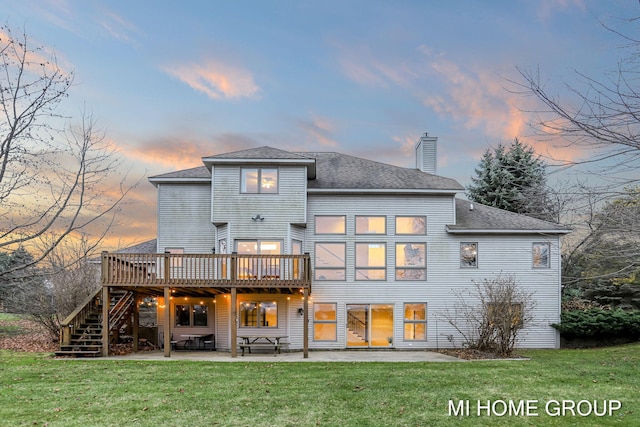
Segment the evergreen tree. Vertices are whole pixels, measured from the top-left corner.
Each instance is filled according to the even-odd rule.
[[[471,178],[472,184],[467,187],[467,195],[470,200],[486,205],[547,220],[553,220],[555,216],[553,206],[550,202],[549,191],[546,185],[547,176],[546,171],[546,164],[535,153],[532,147],[522,143],[516,138],[510,146],[506,147],[501,144],[495,149],[487,149],[475,171],[476,176]]]

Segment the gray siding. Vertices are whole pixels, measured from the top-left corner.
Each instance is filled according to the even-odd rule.
[[[450,197],[385,197],[363,196],[344,198],[336,196],[314,196],[309,198],[309,223],[306,236],[306,250],[313,254],[315,242],[346,242],[347,254],[346,281],[313,281],[313,302],[337,302],[338,338],[335,343],[310,341],[311,348],[344,348],[346,344],[346,304],[393,304],[395,308],[394,348],[435,348],[461,344],[459,335],[452,326],[442,319],[442,313],[456,301],[456,292],[473,289],[475,282],[493,278],[499,274],[513,274],[520,285],[536,295],[535,321],[523,334],[522,347],[558,347],[557,332],[548,325],[559,320],[559,238],[533,235],[454,236],[445,232],[445,225],[453,223],[453,204]],[[395,281],[395,244],[403,242],[425,242],[427,246],[427,281]],[[386,242],[386,281],[355,281],[355,242]],[[403,305],[410,302],[427,302],[428,313],[427,342],[403,341]],[[394,235],[395,215],[427,215],[427,236],[410,236]],[[315,235],[314,215],[342,215],[347,215],[347,235]],[[387,235],[355,235],[355,215],[387,215]],[[479,243],[478,269],[460,269],[459,243],[468,241]],[[551,242],[551,269],[533,269],[532,264],[532,242]],[[310,337],[314,333],[311,324]]]
[[[241,166],[216,166],[213,170],[213,201],[212,222],[216,224],[229,223],[247,230],[248,234],[257,232],[265,236],[270,235],[278,235],[284,238],[287,228],[282,224],[301,223],[306,223],[306,168],[302,166],[296,167],[279,167],[279,182],[278,194],[240,194],[240,186]],[[250,219],[256,214],[260,214],[267,219],[261,222],[255,222]]]
[[[210,220],[211,200],[211,186],[207,184],[158,184],[158,250],[161,254],[167,248],[184,248],[184,253],[210,253],[216,242],[215,229]]]

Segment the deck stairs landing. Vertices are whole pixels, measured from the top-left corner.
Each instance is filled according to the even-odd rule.
[[[66,319],[61,326],[61,342],[59,350],[55,352],[55,356],[82,357],[100,357],[103,349],[102,322],[102,312],[101,289],[95,295],[87,300]],[[132,292],[126,291],[115,291],[111,293],[109,320],[110,337],[116,337],[117,333],[130,318],[135,306],[135,299]]]

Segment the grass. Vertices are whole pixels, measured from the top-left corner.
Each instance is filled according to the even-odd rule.
[[[261,363],[257,362],[127,361],[52,359],[46,355],[0,351],[0,425],[97,426],[192,426],[196,425],[219,426],[432,426],[449,425],[472,426],[556,426],[569,425],[592,426],[640,426],[640,344],[589,350],[525,351],[530,360],[438,363]],[[621,400],[622,408],[609,416],[548,416],[544,408],[549,400],[597,400],[601,402],[606,399]],[[538,400],[537,417],[476,415],[476,400]],[[448,401],[471,400],[471,414],[467,418],[448,415]]]

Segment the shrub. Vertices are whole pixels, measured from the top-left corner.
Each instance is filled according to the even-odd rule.
[[[625,311],[620,309],[612,310],[606,310],[598,308],[593,309],[568,311],[561,314],[561,323],[550,325],[556,329],[566,338],[572,339],[576,338],[583,339],[605,339],[626,338],[635,340],[640,338],[640,311]]]
[[[514,276],[500,274],[490,279],[485,279],[480,283],[473,282],[473,287],[452,291],[457,298],[452,309],[447,309],[437,314],[451,325],[462,337],[464,345],[468,348],[485,352],[490,352],[502,357],[508,357],[512,355],[520,332],[532,321],[532,315],[535,304],[533,293],[518,285]]]

